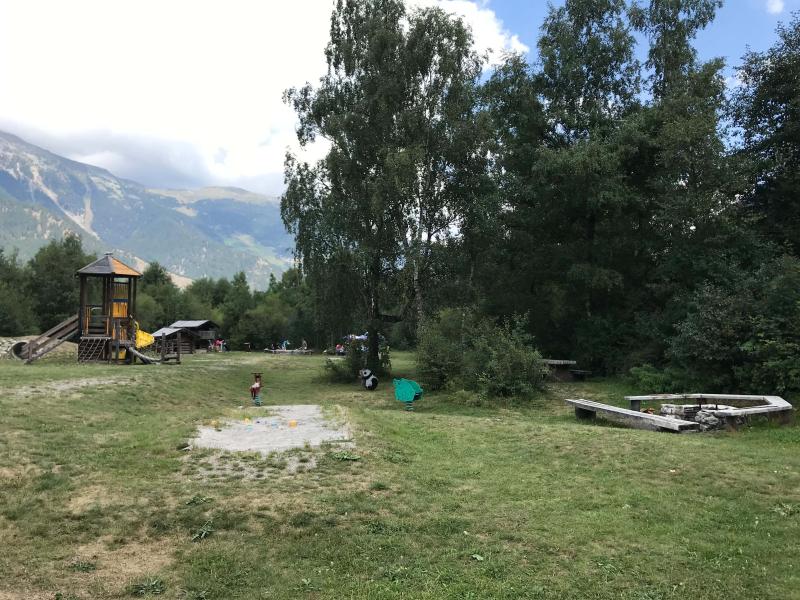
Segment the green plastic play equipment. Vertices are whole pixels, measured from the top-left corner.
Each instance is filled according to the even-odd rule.
[[[423,390],[418,383],[412,380],[402,379],[394,379],[393,382],[396,400],[403,402],[406,410],[413,410],[413,402],[422,398],[423,394]]]

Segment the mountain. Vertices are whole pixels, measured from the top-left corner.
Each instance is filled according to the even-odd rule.
[[[213,187],[190,190],[149,189],[139,183],[116,177],[107,170],[67,159],[0,131],[0,247],[10,250],[16,248],[23,259],[29,258],[51,238],[60,238],[69,231],[80,235],[86,249],[96,252],[112,251],[139,267],[156,260],[178,278],[229,277],[243,270],[254,287],[264,288],[271,273],[278,275],[291,265],[291,239],[282,225],[277,199],[236,188]]]

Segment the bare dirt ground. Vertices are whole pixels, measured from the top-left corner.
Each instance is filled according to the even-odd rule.
[[[57,394],[79,390],[83,388],[110,385],[118,383],[123,381],[127,382],[131,380],[131,377],[107,378],[93,378],[73,379],[12,388],[8,391],[13,395],[19,397],[29,397],[38,395],[53,394]]]

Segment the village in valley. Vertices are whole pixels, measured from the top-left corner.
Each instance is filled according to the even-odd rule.
[[[110,78],[91,99],[88,76],[77,72],[66,90],[86,103],[36,104],[31,73],[86,54],[74,35],[56,57],[61,32],[37,22],[34,9],[0,0],[1,123],[0,156],[0,548],[0,600],[180,599],[800,600],[800,429],[795,416],[800,390],[800,16],[793,0],[564,0],[531,4],[514,0],[302,0],[295,6],[162,5],[49,7],[99,45],[90,51]],[[236,94],[187,90],[161,75],[177,68],[243,84]],[[148,104],[153,90],[128,90],[136,108],[124,104],[111,64],[162,86],[163,104]],[[127,42],[140,24],[152,25],[157,47],[135,51]],[[38,40],[26,74],[11,65],[25,40]],[[118,40],[93,28],[108,18],[119,24]],[[251,119],[268,99],[272,120]],[[56,115],[77,125],[59,130]]]

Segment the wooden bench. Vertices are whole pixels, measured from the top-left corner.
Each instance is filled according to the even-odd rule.
[[[573,374],[569,371],[576,366],[577,362],[573,360],[543,359],[543,361],[550,371],[550,376],[554,381],[565,382],[573,380]]]
[[[669,430],[678,432],[689,431],[695,431],[699,429],[699,423],[645,413],[609,405],[585,399],[567,399],[566,402],[575,407],[575,414],[578,419],[594,419],[598,412],[610,420],[621,422],[632,427],[655,430]]]
[[[591,376],[592,372],[588,370],[572,369],[569,371],[575,380],[582,381]]]

